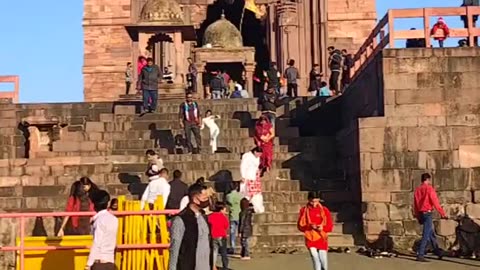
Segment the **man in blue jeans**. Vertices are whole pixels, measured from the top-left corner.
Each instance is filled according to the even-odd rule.
[[[149,112],[153,112],[157,109],[158,91],[158,85],[160,81],[161,83],[162,74],[158,66],[154,64],[152,57],[147,59],[147,64],[141,71],[139,75],[138,84],[136,88],[142,90],[143,96],[143,113]]]
[[[440,214],[442,218],[446,218],[446,215],[443,209],[440,205],[437,195],[431,184],[431,175],[425,172],[421,177],[422,184],[416,188],[414,195],[414,209],[415,215],[419,223],[423,225],[423,229],[422,238],[417,253],[417,261],[424,262],[428,262],[424,257],[427,244],[430,242],[433,249],[434,254],[438,256],[439,260],[443,258],[443,251],[438,246],[433,225],[432,214],[434,210],[437,210]]]
[[[236,246],[236,238],[238,234],[239,219],[240,211],[241,213],[240,203],[243,198],[243,194],[240,191],[240,186],[239,182],[232,182],[232,192],[228,193],[226,197],[227,203],[229,207],[229,213],[230,235],[230,248],[228,251],[229,254],[233,254]]]

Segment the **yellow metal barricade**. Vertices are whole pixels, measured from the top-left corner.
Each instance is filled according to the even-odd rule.
[[[169,234],[167,226],[167,220],[165,215],[153,216],[148,215],[140,216],[127,216],[119,219],[119,231],[118,244],[169,244]],[[137,249],[133,250],[123,250],[116,253],[116,263],[119,270],[166,270],[168,267],[169,253],[168,249],[158,250],[160,249]],[[119,197],[119,211],[140,211],[140,201],[125,200],[125,197]],[[158,197],[152,209],[147,205],[145,210],[164,210],[162,197]]]
[[[25,251],[24,269],[31,270],[57,270],[62,269],[81,270],[85,269],[89,253],[89,249],[77,249],[75,250],[65,250]],[[24,241],[24,247],[33,247],[54,246],[58,247],[63,246],[90,246],[92,241],[92,236],[88,235],[89,236],[66,236],[62,238],[56,237],[26,237]],[[19,270],[19,259],[17,255],[16,269]],[[16,242],[19,247],[19,237]]]
[[[154,216],[152,215],[120,216],[117,240],[117,244],[169,244],[169,235],[166,216],[162,215]],[[76,270],[84,270],[89,254],[89,249],[76,249],[74,250],[25,251],[25,257],[24,264],[26,270],[57,270],[61,269]],[[168,249],[134,249],[126,250],[116,250],[115,263],[118,270],[168,270],[169,253]],[[89,235],[83,236],[45,237],[25,237],[23,246],[28,247],[57,246],[91,246],[93,237]],[[140,211],[140,201],[126,200],[125,196],[118,197],[118,211]],[[146,210],[164,210],[162,197],[159,197],[153,206],[154,209],[149,209],[148,204]],[[19,269],[18,252],[17,253],[17,270]],[[20,240],[17,236],[16,243],[19,247]]]

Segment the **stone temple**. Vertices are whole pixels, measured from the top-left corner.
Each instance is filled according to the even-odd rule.
[[[188,64],[186,58],[193,55],[196,48],[202,47],[207,27],[219,19],[224,11],[227,19],[241,31],[243,46],[255,49],[254,66],[247,67],[247,72],[257,72],[267,68],[270,61],[276,61],[280,69],[285,69],[288,59],[295,59],[302,78],[299,89],[305,89],[306,79],[313,63],[319,63],[327,72],[327,47],[332,45],[355,52],[368,36],[376,23],[375,0],[303,0],[256,0],[255,4],[261,19],[249,10],[244,10],[244,0],[123,0],[117,1],[93,0],[84,0],[84,69],[83,67],[85,102],[117,100],[124,92],[123,81],[126,62],[136,63],[138,55],[152,55],[160,66],[170,66],[170,70],[176,75],[175,82],[180,84],[184,81]],[[197,68],[202,69],[202,62]]]
[[[374,0],[336,1],[256,1],[265,20],[260,22],[253,13],[244,12],[242,33],[228,31],[229,39],[218,38],[218,34],[238,24],[243,4],[217,1],[199,0],[117,1],[85,0],[84,30],[85,34],[85,103],[19,104],[14,102],[17,96],[12,94],[10,99],[0,99],[0,210],[7,212],[42,211],[60,211],[64,209],[71,182],[86,175],[113,195],[126,195],[136,199],[146,185],[144,152],[150,148],[158,150],[167,168],[183,170],[185,181],[190,183],[203,176],[212,181],[239,179],[240,154],[252,148],[253,123],[259,116],[257,99],[199,100],[201,112],[210,109],[223,118],[218,121],[221,132],[218,143],[222,153],[210,155],[179,154],[173,138],[184,133],[178,122],[179,99],[173,99],[177,86],[185,82],[186,57],[193,56],[199,68],[220,60],[239,61],[252,73],[273,59],[283,66],[288,58],[297,58],[303,79],[312,63],[325,63],[325,47],[332,45],[356,52],[352,83],[342,96],[325,100],[304,97],[293,99],[278,108],[273,169],[262,179],[267,213],[255,215],[254,235],[251,244],[255,252],[270,252],[280,247],[303,250],[304,238],[297,230],[296,223],[299,208],[305,204],[307,191],[319,190],[334,216],[335,228],[328,241],[333,248],[367,244],[409,249],[422,231],[412,214],[412,195],[421,173],[429,171],[449,219],[434,222],[442,245],[447,248],[455,241],[456,217],[466,213],[476,221],[480,220],[480,101],[478,75],[480,67],[480,50],[476,48],[428,48],[394,49],[395,39],[424,38],[430,25],[420,30],[396,30],[393,25],[394,18],[419,17],[428,22],[430,13],[445,16],[463,14],[480,15],[480,8],[436,8],[392,10],[375,25]],[[176,75],[173,87],[159,90],[172,96],[161,97],[158,113],[139,116],[139,102],[119,98],[124,92],[124,69],[126,62],[135,62],[136,57],[150,53],[160,65],[172,66]],[[27,222],[27,234],[54,236],[57,220],[44,218]],[[12,245],[17,234],[18,220],[0,219],[1,245]],[[452,29],[452,37],[465,37],[473,42],[477,29]],[[13,253],[1,253],[0,269],[8,269],[14,264]],[[202,133],[203,144],[208,145],[209,136],[206,130]],[[222,46],[203,47],[205,41]],[[19,79],[5,76],[6,81]]]

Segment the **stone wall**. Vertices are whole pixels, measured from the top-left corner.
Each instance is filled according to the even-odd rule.
[[[435,222],[437,232],[446,248],[453,242],[456,223],[455,218],[464,213],[475,219],[480,220],[480,140],[478,134],[480,126],[480,97],[478,73],[480,66],[480,50],[475,48],[451,48],[449,49],[414,49],[384,50],[382,58],[385,112],[383,116],[359,119],[358,126],[359,157],[360,161],[362,199],[364,203],[364,230],[368,240],[376,240],[379,234],[389,234],[397,246],[407,248],[412,246],[414,241],[419,238],[421,228],[412,215],[413,191],[420,183],[420,174],[430,172],[442,204],[450,220],[439,220]]]
[[[84,0],[84,15],[83,19],[84,41],[84,65],[83,69],[84,81],[84,93],[85,101],[89,102],[94,101],[107,101],[116,100],[120,94],[124,94],[125,88],[124,84],[126,63],[133,62],[131,40],[123,25],[131,24],[130,17],[131,9],[129,0],[110,1],[106,0]]]
[[[358,49],[365,41],[371,31],[375,26],[377,18],[376,9],[376,0],[351,0],[347,1],[343,0],[328,0],[327,4],[328,32],[328,44],[342,49],[344,48],[348,50],[352,53],[356,53]]]

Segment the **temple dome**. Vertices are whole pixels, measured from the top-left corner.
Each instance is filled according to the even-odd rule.
[[[240,32],[231,22],[226,19],[224,14],[222,14],[221,18],[210,25],[206,28],[203,39],[203,45],[209,44],[213,47],[232,48],[236,48],[243,47],[243,41],[242,36]]]
[[[183,13],[178,3],[174,0],[148,0],[143,7],[140,16],[140,22],[147,22],[164,24],[168,25],[173,24],[183,24]]]

